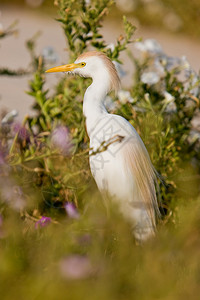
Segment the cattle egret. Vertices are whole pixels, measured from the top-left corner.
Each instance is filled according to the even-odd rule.
[[[82,76],[92,78],[92,83],[87,89],[84,96],[83,105],[83,110],[86,120],[86,127],[90,142],[91,151],[90,154],[90,168],[97,185],[103,196],[109,196],[117,203],[121,212],[124,216],[132,225],[134,235],[137,241],[141,242],[155,235],[156,225],[156,214],[159,214],[155,187],[156,173],[144,144],[140,137],[132,125],[127,120],[120,116],[108,113],[104,105],[104,101],[108,93],[112,90],[118,91],[120,85],[120,81],[117,72],[113,63],[103,52],[91,51],[81,54],[74,63],[60,66],[47,70],[46,73],[55,72],[68,72]]]

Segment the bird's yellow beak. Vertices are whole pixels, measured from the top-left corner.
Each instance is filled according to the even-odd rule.
[[[72,63],[72,64],[63,65],[49,69],[45,71],[46,73],[61,72],[67,72],[72,71],[80,66],[79,65],[79,64]]]

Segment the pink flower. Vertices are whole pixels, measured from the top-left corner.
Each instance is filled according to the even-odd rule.
[[[93,270],[91,262],[88,258],[87,256],[79,255],[75,255],[75,254],[67,257],[60,261],[60,270],[62,275],[67,279],[73,279],[71,280],[87,278],[91,275]]]
[[[38,220],[35,224],[35,228],[38,229],[40,227],[44,227],[48,225],[50,222],[51,224],[51,218],[49,217],[42,216],[40,220]]]
[[[73,219],[78,219],[80,215],[79,214],[76,207],[72,202],[69,202],[64,205],[66,206],[64,206],[68,216]]]
[[[18,139],[20,142],[24,141],[29,142],[30,140],[30,135],[27,129],[18,122],[17,122],[13,124],[13,130],[14,134],[18,134]]]
[[[71,142],[69,131],[67,127],[65,126],[58,126],[53,132],[51,136],[51,142],[52,146],[60,150],[62,154],[67,155],[70,153],[72,145]]]

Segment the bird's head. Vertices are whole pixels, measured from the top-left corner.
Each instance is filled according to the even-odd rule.
[[[104,82],[108,84],[108,90],[113,90],[117,91],[119,88],[120,84],[120,80],[119,78],[115,67],[111,60],[103,53],[98,51],[92,51],[81,54],[74,63],[60,66],[52,68],[46,71],[47,73],[56,72],[69,72],[73,74],[77,74],[84,77],[89,77],[100,82],[104,81]]]

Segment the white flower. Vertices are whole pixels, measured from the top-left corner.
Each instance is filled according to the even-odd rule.
[[[132,103],[134,102],[134,100],[131,96],[129,91],[121,90],[118,92],[118,96],[119,100],[122,104],[126,104],[127,102]]]
[[[160,79],[160,76],[155,72],[147,72],[143,73],[141,77],[141,81],[146,84],[152,85],[158,83]]]
[[[168,103],[165,109],[166,112],[169,113],[173,113],[177,111],[177,107],[175,103],[174,102],[170,102],[169,105]]]
[[[189,143],[193,143],[197,141],[198,140],[200,140],[200,132],[196,130],[191,130],[188,138]]]
[[[142,42],[138,42],[134,44],[137,49],[143,52],[148,52],[150,54],[159,54],[163,53],[162,47],[160,45],[155,39],[147,39]]]
[[[188,89],[190,93],[197,97],[199,96],[200,90],[199,86],[200,84],[200,78],[194,70],[193,71],[191,67],[187,69],[185,69],[185,74],[184,74],[187,81],[184,86],[184,90],[187,91]]]
[[[200,82],[200,79],[194,71],[193,76],[193,77],[191,81],[191,86],[192,86],[194,87],[190,90],[190,94],[191,92],[194,96],[198,97],[200,90],[199,86]]]
[[[89,32],[85,35],[88,37],[92,38],[93,34],[92,32]]]
[[[163,94],[167,103],[173,102],[175,99],[175,97],[171,95],[171,94],[166,91],[163,93]]]
[[[177,57],[170,57],[165,55],[161,57],[161,62],[164,67],[169,71],[173,70],[173,69],[181,66],[181,59]]]
[[[115,61],[112,61],[115,66],[116,69],[119,77],[121,78],[125,76],[126,76],[127,73],[125,72],[121,66],[122,65]]]
[[[13,122],[14,118],[18,116],[18,111],[16,110],[12,110],[11,112],[7,113],[4,117],[1,122],[2,124],[11,123]]]
[[[162,55],[159,59],[161,64],[169,71],[174,70],[176,67],[177,71],[177,72],[182,70],[186,70],[186,71],[191,69],[191,67],[186,57],[184,56],[180,57],[182,58],[176,57],[171,57],[166,55]]]
[[[181,59],[181,64],[184,69],[187,70],[191,69],[190,63],[188,61],[186,56],[182,56]]]
[[[164,108],[165,112],[170,113],[176,112],[177,110],[177,109],[176,105],[174,101],[175,101],[175,97],[171,95],[171,94],[166,91],[164,91],[163,94],[164,98],[163,103],[163,110]]]
[[[160,57],[156,57],[154,61],[154,66],[156,70],[160,75],[160,76],[164,76],[165,74],[165,70],[163,64],[161,62],[161,58]]]
[[[112,43],[108,44],[108,46],[106,48],[110,49],[112,53],[114,51],[115,47],[114,43]]]

